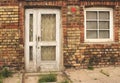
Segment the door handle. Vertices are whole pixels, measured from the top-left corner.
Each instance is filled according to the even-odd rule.
[[[38,36],[38,41],[40,41],[40,36]]]

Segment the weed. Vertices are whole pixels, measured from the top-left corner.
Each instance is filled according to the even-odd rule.
[[[12,76],[13,73],[9,70],[7,68],[3,68],[3,69],[0,73],[2,77],[6,78]]]
[[[97,80],[97,78],[94,78],[94,80]]]
[[[0,83],[3,83],[3,79],[0,79]]]
[[[12,76],[13,73],[5,67],[4,67],[0,73],[0,83],[3,83],[3,79],[8,77]]]
[[[65,80],[60,83],[69,83],[69,81],[67,80]]]
[[[94,70],[94,67],[92,66],[88,66],[88,70]]]
[[[44,75],[39,79],[38,83],[49,82],[56,82],[57,80],[56,74],[50,74],[52,73],[45,75]]]
[[[0,73],[0,83],[3,83],[3,77]]]

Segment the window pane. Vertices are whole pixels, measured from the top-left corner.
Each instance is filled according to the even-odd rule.
[[[32,61],[33,61],[33,47],[31,45],[29,48],[29,60]]]
[[[90,29],[97,29],[97,22],[89,22],[91,21],[87,22],[87,27],[85,28]]]
[[[54,14],[42,14],[41,17],[41,40],[44,41],[55,41],[56,39],[56,15]]]
[[[109,30],[100,30],[99,33],[99,38],[109,38]]]
[[[42,46],[41,49],[41,60],[46,61],[51,61],[55,60],[56,56],[55,58],[56,54],[56,47],[54,46]]]
[[[107,11],[100,11],[99,14],[99,18],[102,19],[109,19],[109,12]]]
[[[99,36],[97,36],[97,31],[95,30],[87,30],[87,39],[95,39]]]
[[[107,21],[104,22],[104,21],[100,22],[99,23],[99,28],[102,29],[109,29],[109,21],[105,22]]]
[[[29,17],[29,41],[33,41],[33,14],[30,14]]]
[[[97,19],[97,12],[95,11],[87,11],[86,14],[86,18],[89,19]]]

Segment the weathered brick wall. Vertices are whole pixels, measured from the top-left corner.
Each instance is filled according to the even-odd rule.
[[[24,67],[23,62],[24,58],[23,53],[23,46],[20,42],[20,36],[21,32],[20,31],[18,22],[19,18],[18,14],[19,12],[19,10],[17,0],[0,0],[0,68],[4,67],[2,66],[6,66],[8,67],[12,70],[21,69]]]
[[[18,0],[0,0],[0,6],[16,6],[17,3],[18,5]]]
[[[92,65],[95,67],[108,66],[113,65],[115,66],[120,65],[120,35],[120,30],[119,32],[120,22],[119,24],[120,18],[119,20],[120,16],[120,2],[116,2],[102,1],[95,1],[91,2],[86,0],[86,1],[81,0],[83,1],[75,0],[76,1],[69,0],[68,4],[67,23],[67,28],[65,29],[67,33],[65,34],[67,39],[65,43],[64,44],[64,65],[67,67],[87,68],[87,66]],[[100,43],[100,42],[95,44],[93,43],[85,43],[84,40],[84,8],[87,7],[111,7],[113,8],[114,20],[113,19],[114,25],[114,42],[108,43]],[[76,15],[73,11],[72,15],[70,12],[69,14],[69,8],[72,4],[73,7],[77,7],[76,6],[79,8],[76,8]],[[79,12],[78,14],[77,16],[77,12]]]
[[[111,65],[116,66],[120,65],[120,48],[119,44],[80,44],[77,48],[77,50],[68,51],[68,55],[65,56],[67,57],[65,57],[67,61],[66,60],[67,65],[65,64],[68,68],[69,67],[86,68],[88,68],[86,67],[91,65],[95,67],[100,67],[109,66]]]
[[[18,6],[1,6],[0,9],[0,23],[2,27],[7,24],[10,24],[11,26],[12,22],[15,26],[18,25],[18,10]],[[16,25],[13,23],[17,23]]]
[[[63,40],[62,44],[63,54],[61,54],[61,56],[63,55],[65,68],[66,67],[75,67],[86,68],[87,66],[92,64],[96,67],[106,66],[111,65],[120,65],[120,17],[120,2],[113,2],[101,1],[103,2],[97,1],[93,2],[87,1],[81,0],[83,1],[77,0],[41,0],[33,2],[25,2],[24,0],[20,0],[17,2],[18,0],[1,0],[0,3],[0,65],[3,65],[3,63],[11,68],[16,69],[14,68],[21,69],[26,65],[22,64],[24,63],[24,42],[25,36],[24,38],[25,31],[24,33],[25,27],[24,28],[25,22],[25,17],[24,19],[25,14],[24,10],[28,7],[45,8],[59,8],[61,11],[61,26],[63,33],[62,41]],[[109,43],[100,43],[96,44],[92,43],[93,44],[88,43],[84,43],[84,8],[87,7],[112,7],[114,11],[114,42],[107,44]]]
[[[119,29],[115,30],[118,32],[118,39],[120,44],[120,23],[119,25],[120,21],[120,6],[118,6],[117,8],[116,6],[115,12],[116,16],[115,14],[115,24],[116,22],[115,26]]]

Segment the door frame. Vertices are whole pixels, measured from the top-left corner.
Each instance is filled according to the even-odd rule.
[[[36,38],[35,36],[39,33],[37,31],[36,29],[36,25],[42,26],[39,24],[37,24],[37,20],[36,21],[37,17],[37,16],[34,15],[34,14],[38,14],[41,13],[38,11],[42,11],[42,13],[46,14],[51,13],[52,14],[54,13],[59,16],[56,16],[56,29],[58,29],[56,33],[56,39],[59,39],[55,41],[57,41],[57,45],[56,46],[57,48],[56,53],[57,51],[56,56],[56,61],[50,61],[51,62],[47,61],[47,62],[42,61],[42,62],[40,60],[40,63],[43,63],[43,64],[52,62],[55,63],[56,62],[57,66],[57,70],[55,71],[59,71],[60,69],[60,67],[61,63],[60,65],[62,57],[61,56],[61,40],[60,42],[61,38],[61,34],[60,23],[61,23],[60,16],[60,10],[58,9],[39,9],[41,8],[37,9],[36,8],[34,9],[25,9],[25,53],[24,51],[25,55],[25,67],[26,71],[30,72],[33,71],[31,72],[38,71],[38,69],[40,65],[37,63],[39,63],[38,58],[37,52],[34,52],[33,60],[34,58],[33,62],[30,63],[34,65],[33,68],[33,70],[30,70],[29,65],[30,65],[29,56],[28,52],[29,53],[28,47],[29,47],[28,43],[29,39],[27,39],[29,35],[28,36],[29,32],[28,28],[29,28],[28,22],[29,18],[28,19],[28,14],[33,13],[33,18],[34,22],[33,20],[34,24],[33,22],[33,32],[37,32],[37,33],[32,33],[34,34],[33,37],[35,37],[33,40],[35,41]],[[33,47],[33,50],[37,50],[37,47]],[[38,19],[39,22],[41,20],[39,19]],[[33,43],[33,46],[35,43],[37,42]],[[41,15],[37,15],[39,16]],[[39,12],[36,12],[37,11]]]

